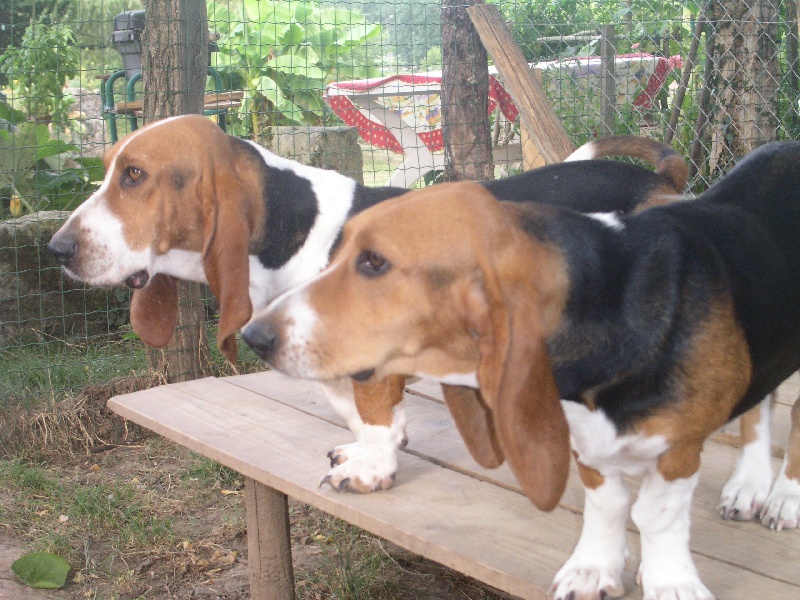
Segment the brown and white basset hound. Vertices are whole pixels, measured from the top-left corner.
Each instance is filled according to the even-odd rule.
[[[775,142],[753,152],[697,199],[655,207],[633,215],[598,219],[560,207],[500,202],[486,189],[473,183],[446,184],[413,192],[360,213],[345,225],[342,244],[330,266],[317,277],[280,297],[248,323],[242,337],[258,341],[260,356],[289,375],[322,380],[347,376],[366,381],[396,373],[434,377],[440,381],[462,435],[477,461],[489,467],[506,459],[525,492],[540,509],[553,509],[564,491],[571,453],[575,455],[586,494],[583,532],[571,557],[556,575],[551,588],[556,599],[598,599],[621,596],[627,514],[642,533],[639,578],[647,600],[710,600],[714,597],[701,582],[689,552],[689,515],[703,444],[715,429],[753,407],[800,366],[800,142]],[[800,406],[792,411],[793,428],[784,466],[766,503],[771,518],[796,527],[800,508]],[[631,510],[624,475],[644,475],[638,497]]]
[[[121,139],[105,156],[106,176],[99,190],[78,208],[48,244],[69,275],[95,286],[127,286],[133,289],[130,322],[145,343],[162,348],[172,336],[177,317],[176,278],[208,283],[220,305],[218,345],[231,362],[236,360],[235,333],[248,322],[254,309],[261,309],[281,293],[315,276],[327,265],[346,219],[363,209],[406,192],[403,188],[367,188],[336,172],[310,167],[277,156],[253,143],[227,135],[212,122],[200,116],[182,116],[155,122]],[[573,161],[482,184],[497,197],[518,202],[538,201],[568,207],[587,213],[628,212],[639,206],[662,203],[684,190],[687,163],[668,146],[644,139],[623,137],[602,139],[578,150]],[[330,454],[332,467],[325,480],[337,489],[363,491],[390,487],[397,467],[397,450],[405,436],[405,418],[402,405],[404,379],[397,377],[380,382],[356,383],[355,394],[350,380],[325,385],[330,399],[355,434],[357,442],[336,447]],[[656,171],[612,161],[581,160],[615,154],[638,157],[655,165]]]

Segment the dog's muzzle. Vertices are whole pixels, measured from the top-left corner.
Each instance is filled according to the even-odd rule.
[[[78,242],[74,237],[67,235],[60,235],[56,233],[47,245],[47,249],[52,253],[61,265],[68,267],[71,260],[75,255],[78,249]]]
[[[269,363],[278,346],[278,334],[270,328],[259,324],[251,324],[244,328],[241,333],[242,338],[262,360]]]

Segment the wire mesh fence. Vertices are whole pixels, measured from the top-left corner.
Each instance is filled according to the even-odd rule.
[[[255,141],[283,156],[326,168],[336,168],[368,185],[422,186],[438,181],[445,166],[442,113],[442,5],[436,0],[198,0],[182,3],[165,0],[12,0],[0,6],[0,393],[0,410],[74,394],[85,386],[150,371],[158,361],[145,351],[128,324],[129,292],[125,289],[93,290],[65,278],[44,246],[68,213],[98,189],[103,177],[102,152],[146,121],[167,115],[158,107],[191,90],[191,81],[161,73],[173,88],[158,87],[157,71],[188,63],[202,66],[202,110],[230,134]],[[798,138],[799,106],[797,2],[751,0],[738,2],[646,0],[495,0],[531,68],[536,68],[549,99],[575,146],[602,134],[648,135],[672,144],[692,163],[691,191],[702,191],[741,155],[768,140]],[[490,59],[486,115],[498,178],[520,170],[520,124],[515,107]],[[205,291],[195,297],[213,342],[216,305]],[[210,372],[227,372],[224,360],[212,351]],[[202,31],[193,40],[173,37],[183,26]]]

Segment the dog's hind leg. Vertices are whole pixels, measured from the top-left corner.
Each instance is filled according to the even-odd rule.
[[[781,470],[773,485],[760,514],[761,520],[764,525],[778,531],[785,529],[797,528],[800,524],[800,396],[793,405],[791,413],[791,429],[788,443]]]

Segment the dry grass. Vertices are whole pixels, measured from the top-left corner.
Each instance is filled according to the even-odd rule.
[[[156,375],[120,378],[105,384],[90,386],[73,395],[68,395],[58,400],[49,400],[31,408],[18,405],[12,402],[0,407],[0,430],[2,434],[2,456],[9,457],[29,453],[47,456],[71,454],[76,452],[91,453],[119,444],[142,438],[145,434],[142,429],[121,419],[113,418],[106,406],[107,399],[112,396],[149,388],[162,383]]]
[[[5,460],[0,460],[0,511],[4,530],[34,551],[45,550],[65,556],[74,567],[63,597],[71,599],[111,599],[244,600],[249,597],[246,533],[241,477],[232,470],[122,420],[105,408],[108,397],[151,387],[161,382],[156,377],[132,377],[88,387],[57,402],[50,401],[33,408],[1,409],[0,420]],[[298,600],[485,600],[503,598],[481,584],[414,555],[309,506],[290,500],[292,547]]]

